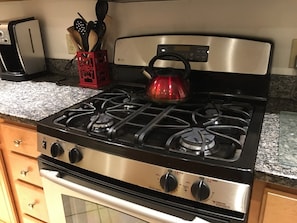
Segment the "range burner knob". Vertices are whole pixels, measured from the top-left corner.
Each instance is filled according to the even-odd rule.
[[[51,153],[52,157],[57,157],[63,154],[64,152],[64,150],[60,144],[56,142],[57,143],[53,143],[51,147]]]
[[[74,148],[70,150],[68,155],[69,157],[70,164],[71,163],[76,163],[82,160],[83,157],[82,154],[78,148]]]
[[[176,178],[171,172],[167,172],[166,174],[162,176],[160,180],[160,184],[162,188],[165,192],[169,192],[173,191],[177,188],[178,182]]]
[[[208,198],[210,194],[210,189],[208,185],[202,180],[196,182],[192,185],[191,190],[192,194],[198,201],[202,201]]]

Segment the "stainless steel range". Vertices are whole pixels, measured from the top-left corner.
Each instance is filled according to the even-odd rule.
[[[38,148],[42,154],[39,158],[40,169],[46,185],[50,178],[53,181],[66,180],[92,190],[118,198],[128,203],[120,207],[102,202],[105,206],[134,217],[140,222],[231,222],[247,222],[254,167],[267,97],[269,81],[269,71],[273,44],[269,41],[219,36],[193,35],[155,35],[123,38],[116,40],[113,73],[114,83],[97,95],[38,122]],[[180,54],[189,61],[191,66],[190,83],[190,95],[188,100],[171,104],[152,102],[146,96],[146,80],[141,71],[155,55],[166,52]],[[170,66],[178,70],[183,66],[173,58],[169,57],[156,62],[158,69]],[[52,222],[56,221],[57,209],[49,216]],[[125,222],[123,216],[120,221],[104,220],[103,222]],[[141,212],[135,210],[142,207],[149,208]],[[65,222],[76,222],[67,220],[65,207]],[[45,192],[50,194],[50,190],[45,187]],[[134,204],[140,205],[131,210]],[[88,221],[83,222],[100,222],[102,221]],[[54,196],[52,191],[50,197]]]

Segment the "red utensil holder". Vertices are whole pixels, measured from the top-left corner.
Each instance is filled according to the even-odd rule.
[[[99,50],[101,51],[89,52],[77,52],[77,58],[79,77],[80,82],[79,85],[83,87],[86,87],[93,88],[97,89],[110,83],[109,66],[107,56],[107,51],[105,50]]]

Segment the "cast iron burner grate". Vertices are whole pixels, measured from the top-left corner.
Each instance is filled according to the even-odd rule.
[[[158,104],[145,100],[142,91],[136,93],[120,89],[111,89],[110,91],[106,91],[92,98],[87,101],[65,111],[62,116],[55,119],[54,123],[64,128],[69,131],[77,131],[91,136],[95,139],[106,139],[140,149],[166,151],[172,153],[185,154],[193,156],[206,157],[231,161],[238,159],[241,153],[252,115],[253,109],[249,103],[233,102],[227,102],[222,99],[214,99],[207,101],[190,101],[174,105]]]

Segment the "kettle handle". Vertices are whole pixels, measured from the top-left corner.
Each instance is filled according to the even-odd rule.
[[[153,57],[150,61],[148,67],[149,73],[154,73],[152,72],[154,67],[153,67],[155,62],[160,59],[162,59],[168,57],[168,56],[173,57],[184,63],[185,69],[185,71],[183,77],[185,79],[190,75],[191,69],[190,63],[182,56],[176,53],[172,53],[168,52],[169,53],[162,53]]]

